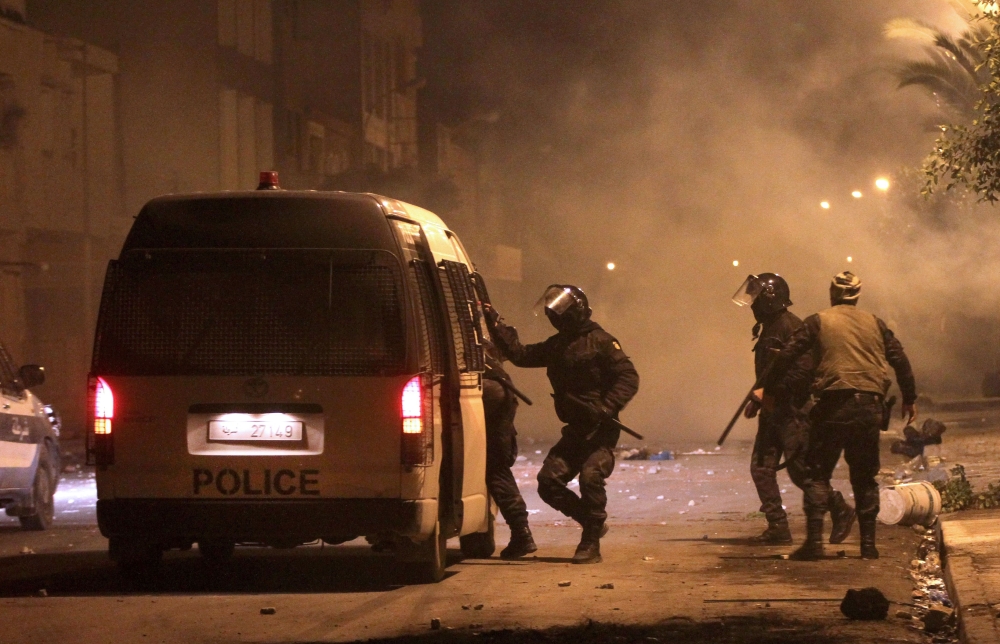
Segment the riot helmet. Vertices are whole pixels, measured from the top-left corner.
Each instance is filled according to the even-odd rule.
[[[790,290],[786,281],[779,275],[772,273],[762,273],[758,275],[749,275],[731,299],[740,306],[750,305],[758,321],[783,310],[792,305],[790,298]]]
[[[535,305],[534,311],[537,316],[544,313],[554,327],[561,331],[574,329],[590,318],[592,313],[587,297],[581,289],[575,286],[554,284],[549,286]]]

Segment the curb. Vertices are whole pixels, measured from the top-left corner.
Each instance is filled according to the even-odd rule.
[[[959,552],[949,552],[949,534],[954,532],[954,528],[948,528],[950,522],[937,522],[937,534],[941,552],[945,584],[958,616],[958,628],[961,641],[967,644],[1000,644],[1000,635],[993,614],[993,610],[988,601],[986,590],[974,565],[972,556]]]

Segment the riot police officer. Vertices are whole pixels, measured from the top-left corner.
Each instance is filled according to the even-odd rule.
[[[493,343],[487,343],[485,355],[487,368],[483,380],[483,402],[485,418],[487,446],[486,453],[486,480],[489,491],[511,531],[510,543],[500,554],[502,559],[516,559],[535,552],[537,548],[529,527],[527,507],[511,470],[516,460],[518,450],[514,420],[519,402],[513,392],[510,377],[502,367],[502,355]]]
[[[538,475],[538,495],[552,507],[580,523],[584,532],[573,558],[573,563],[597,563],[601,562],[600,539],[607,531],[605,481],[612,473],[615,461],[613,451],[619,439],[619,430],[605,420],[616,417],[638,390],[638,374],[617,340],[590,319],[592,312],[586,296],[581,289],[570,285],[550,285],[539,301],[535,311],[541,309],[558,332],[543,342],[526,345],[521,344],[516,329],[503,323],[493,309],[486,310],[490,331],[502,351],[515,366],[531,368],[545,367],[552,387],[557,416],[564,424],[561,438],[548,454]],[[580,496],[568,489],[567,484],[579,475]]]
[[[780,375],[769,369],[774,350],[779,350],[803,322],[787,308],[792,306],[789,287],[785,279],[773,272],[748,276],[734,296],[733,301],[742,307],[749,304],[756,322],[753,328],[755,373],[759,386],[743,413],[748,419],[759,415],[758,428],[751,457],[750,472],[761,503],[761,510],[768,522],[768,527],[751,541],[762,544],[791,543],[792,538],[777,479],[777,471],[783,454],[790,480],[801,489],[805,478],[805,462],[808,433],[808,419],[803,409],[809,398],[813,362],[811,352],[806,353]],[[840,492],[834,491],[831,498],[833,522],[830,543],[841,543],[848,535],[855,519],[855,513]]]
[[[779,373],[806,352],[817,351],[818,357],[813,388],[819,399],[810,413],[811,425],[804,486],[804,508],[807,518],[807,539],[792,556],[797,559],[814,560],[823,556],[822,535],[824,516],[830,504],[830,478],[842,451],[848,464],[861,534],[861,557],[875,560],[880,556],[875,544],[876,520],[879,510],[879,492],[875,477],[879,470],[879,434],[886,421],[885,397],[889,386],[888,367],[892,366],[903,398],[902,413],[911,423],[915,418],[916,384],[910,364],[901,344],[880,318],[856,308],[862,281],[850,271],[834,276],[830,288],[831,308],[807,318],[780,351]]]

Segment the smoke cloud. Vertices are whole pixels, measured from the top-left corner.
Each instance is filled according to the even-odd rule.
[[[642,390],[622,418],[655,441],[716,438],[753,379],[750,331],[752,314],[729,300],[747,273],[778,272],[790,282],[795,313],[802,318],[828,306],[827,289],[831,276],[849,268],[864,280],[860,306],[886,319],[909,352],[921,391],[933,395],[976,395],[985,370],[996,367],[981,343],[996,343],[999,252],[988,241],[999,233],[995,212],[979,210],[964,218],[927,219],[928,206],[914,196],[920,179],[901,170],[918,165],[935,138],[926,124],[942,119],[933,100],[914,88],[898,90],[890,70],[907,51],[882,38],[882,25],[893,17],[916,17],[955,30],[963,24],[944,1],[923,0],[852,3],[836,1],[756,0],[689,2],[594,2],[556,3],[455,0],[430,8],[443,39],[428,38],[428,58],[447,60],[439,92],[458,114],[491,109],[501,114],[494,133],[507,210],[522,222],[520,242],[526,252],[526,290],[539,292],[550,282],[577,283],[591,295],[596,320],[619,338],[640,372]],[[543,373],[514,370],[515,378],[541,402],[518,416],[521,434],[552,438],[558,425],[541,391],[548,391]],[[497,302],[525,341],[543,340],[552,330],[529,313],[532,300]],[[877,176],[893,180],[887,194],[874,188]],[[736,434],[750,436],[748,422]]]

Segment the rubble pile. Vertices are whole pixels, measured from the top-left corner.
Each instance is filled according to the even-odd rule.
[[[911,620],[911,628],[922,631],[931,637],[934,644],[949,644],[959,642],[957,630],[957,617],[943,580],[940,556],[936,536],[932,530],[925,530],[918,526],[913,529],[924,536],[918,549],[916,558],[912,560],[909,573],[914,585],[910,610],[897,612],[895,617]]]

